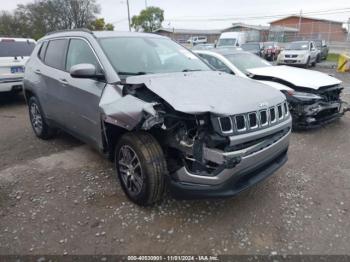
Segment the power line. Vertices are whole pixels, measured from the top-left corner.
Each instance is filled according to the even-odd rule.
[[[270,19],[279,18],[292,15],[299,15],[297,14],[290,14],[292,13],[286,14],[287,13],[283,14],[254,16],[236,16],[224,17],[220,16],[220,18],[216,17],[212,17],[182,18],[168,18],[164,20],[169,21],[189,21],[193,22],[200,21],[219,21],[242,20],[247,20],[266,19]],[[328,15],[333,14],[350,13],[350,6],[349,8],[335,9],[323,10],[321,11],[303,12],[303,15]]]

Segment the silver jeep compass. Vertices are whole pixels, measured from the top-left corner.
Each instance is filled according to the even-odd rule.
[[[115,161],[116,173],[124,191],[131,200],[140,205],[150,205],[161,200],[166,187],[175,197],[184,198],[232,196],[268,177],[286,162],[291,128],[291,118],[285,96],[277,90],[260,83],[213,70],[193,53],[169,39],[158,35],[137,33],[95,32],[77,30],[49,34],[40,40],[27,64],[24,83],[24,89],[33,130],[38,137],[44,139],[51,138],[57,129],[64,130],[96,148]]]

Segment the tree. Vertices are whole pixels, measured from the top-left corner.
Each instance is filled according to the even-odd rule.
[[[164,19],[164,11],[161,9],[157,7],[148,7],[140,12],[140,14],[132,17],[132,21],[131,25],[136,31],[140,31],[141,29],[145,32],[152,32],[160,28]]]
[[[114,26],[115,25],[107,23],[106,25],[104,18],[98,18],[93,21],[89,27],[89,29],[96,31],[104,31],[102,30],[112,31],[114,30]]]
[[[79,28],[86,28],[96,19],[96,15],[100,13],[100,7],[96,2],[96,0],[33,0],[33,2],[23,5],[18,5],[13,13],[8,13],[4,12],[0,13],[0,33],[11,36],[16,36],[29,37],[37,39],[49,32],[59,30]]]

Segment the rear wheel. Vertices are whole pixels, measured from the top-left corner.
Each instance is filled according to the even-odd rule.
[[[124,191],[129,198],[132,201],[139,205],[145,206],[154,204],[160,201],[163,197],[165,186],[165,176],[167,173],[166,161],[161,147],[154,137],[148,133],[144,132],[138,132],[134,133],[128,133],[122,136],[122,137],[116,146],[115,155],[115,165],[119,180]]]
[[[54,136],[56,130],[52,128],[48,125],[43,113],[43,111],[37,98],[33,96],[29,99],[28,103],[29,109],[29,114],[31,125],[36,136],[42,139],[48,139]]]

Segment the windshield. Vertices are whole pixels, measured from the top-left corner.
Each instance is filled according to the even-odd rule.
[[[274,48],[275,47],[275,43],[273,42],[266,42],[264,43],[263,44],[264,48]]]
[[[239,54],[235,54],[225,55],[225,56],[229,61],[241,71],[245,74],[246,74],[250,73],[246,70],[249,69],[255,68],[266,67],[271,66],[271,64],[265,60],[253,54],[249,53],[237,53]]]
[[[236,44],[236,38],[232,38],[228,39],[219,39],[217,46],[235,46]]]
[[[207,71],[211,69],[195,55],[177,43],[171,40],[163,38],[157,38],[127,37],[116,37],[112,38],[104,38],[100,39],[100,43],[105,53],[115,70],[121,77],[129,75],[151,74],[158,73],[183,72],[190,71]]]
[[[2,40],[1,42],[0,40],[0,57],[25,57],[30,56],[32,52],[35,47],[35,43],[31,42],[17,42],[9,40],[7,41]]]
[[[260,50],[260,46],[257,44],[244,44],[241,46],[243,50],[247,51],[256,50]]]
[[[287,45],[285,49],[288,50],[308,50],[308,42],[293,42],[288,45]]]
[[[318,48],[322,47],[322,41],[316,41],[314,42],[316,47]]]

